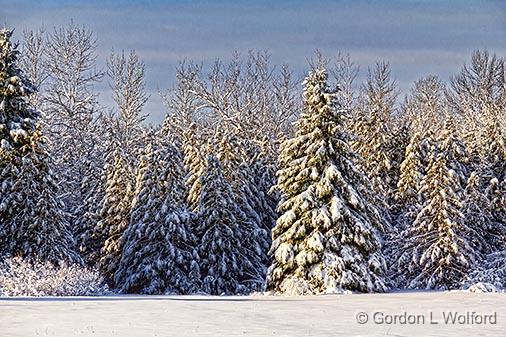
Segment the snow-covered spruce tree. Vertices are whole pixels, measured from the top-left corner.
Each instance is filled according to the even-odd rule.
[[[202,175],[205,164],[205,148],[199,138],[198,133],[199,132],[198,127],[195,123],[191,123],[188,130],[184,131],[182,138],[183,138],[184,167],[186,172],[185,182],[187,194],[187,202],[191,211],[196,212],[198,211],[200,192],[201,186],[199,178]]]
[[[127,167],[120,149],[116,149],[113,154],[114,162],[105,167],[106,177],[106,189],[100,213],[100,219],[98,223],[95,235],[101,238],[106,239],[101,250],[100,263],[105,275],[110,281],[117,269],[122,250],[121,239],[122,234],[128,226],[132,196],[132,189],[130,185],[131,178],[129,168]]]
[[[484,148],[484,152],[481,158],[481,166],[483,169],[483,176],[486,181],[484,192],[491,202],[491,210],[494,221],[498,224],[502,225],[503,229],[497,228],[497,231],[506,239],[504,228],[506,225],[506,131],[502,129],[496,117],[490,116],[486,120],[485,129],[484,133],[486,137]]]
[[[395,218],[395,222],[401,227],[395,226],[396,230],[411,224],[421,207],[422,200],[419,194],[419,185],[429,163],[429,154],[435,141],[435,136],[444,126],[446,104],[443,84],[440,79],[434,76],[430,76],[416,81],[409,95],[401,108],[402,114],[400,123],[409,137],[409,143],[404,146],[405,152],[399,168],[399,177],[395,197],[392,207]]]
[[[64,262],[79,262],[80,258],[74,249],[74,242],[68,227],[68,221],[59,197],[58,179],[53,170],[53,163],[48,155],[38,121],[40,114],[29,102],[28,98],[35,90],[30,81],[19,68],[17,64],[19,53],[11,41],[12,31],[1,29],[0,34],[0,257],[17,257],[43,260],[55,263]]]
[[[109,235],[110,226],[118,222],[117,217],[123,217],[123,223],[127,223],[131,196],[117,195],[111,196],[110,191],[110,184],[116,170],[120,170],[121,185],[125,188],[120,193],[133,190],[135,183],[135,171],[145,136],[141,123],[145,120],[146,115],[142,115],[142,109],[148,98],[145,92],[144,75],[144,65],[135,53],[131,52],[127,57],[124,52],[119,55],[112,53],[107,62],[108,74],[110,81],[110,85],[117,108],[109,114],[101,114],[98,127],[102,130],[104,141],[101,147],[102,155],[89,165],[81,183],[81,187],[84,193],[82,201],[77,207],[75,213],[81,216],[75,220],[76,231],[80,249],[88,263],[92,264],[97,263],[101,256],[101,249]],[[100,168],[96,170],[97,164],[103,164]]]
[[[137,184],[132,207],[130,224],[122,237],[123,250],[121,259],[115,275],[115,283],[120,291],[126,293],[161,294],[185,294],[197,292],[200,280],[198,258],[194,249],[196,239],[192,231],[191,224],[192,216],[185,206],[182,161],[181,155],[177,149],[158,138],[153,145],[149,144],[141,161],[137,175]]]
[[[270,191],[272,187],[276,182],[276,175],[277,167],[275,159],[277,155],[272,148],[275,144],[269,144],[269,139],[265,139],[258,144],[251,144],[246,149],[246,158],[249,158],[242,164],[248,166],[250,179],[252,180],[252,188],[253,193],[252,198],[253,202],[253,206],[260,217],[260,226],[267,231],[269,246],[271,245],[270,233],[275,224],[277,217],[276,207],[279,201],[278,194],[274,191]],[[267,251],[263,254],[267,255]]]
[[[469,269],[473,266],[476,254],[468,239],[476,234],[474,230],[468,227],[462,213],[462,203],[463,195],[462,181],[463,177],[462,164],[459,160],[458,151],[462,144],[450,127],[451,123],[447,123],[447,127],[441,132],[437,141],[432,147],[427,173],[421,183],[419,193],[424,197],[424,202],[414,221],[401,235],[399,242],[401,246],[398,252],[398,258],[395,265],[398,278],[405,277],[408,288],[442,289],[457,288]]]
[[[284,142],[281,151],[277,187],[282,193],[282,200],[277,209],[281,214],[272,232],[273,242],[270,252],[274,260],[268,271],[266,289],[289,294],[311,294],[330,293],[345,289],[365,292],[386,291],[384,276],[386,266],[381,251],[381,232],[386,225],[375,206],[368,202],[368,181],[364,174],[355,167],[353,154],[345,140],[347,136],[343,130],[342,112],[336,104],[334,93],[327,85],[327,75],[325,70],[315,70],[310,73],[305,82],[303,114],[297,124],[296,136]]]
[[[262,148],[260,152],[252,156],[254,159],[251,165],[252,173],[257,189],[256,190],[258,202],[260,203],[257,207],[257,213],[261,215],[263,228],[270,233],[272,230],[278,217],[276,209],[279,199],[277,193],[270,191],[271,187],[275,184],[277,167],[274,161],[266,151],[268,140],[264,140]]]
[[[262,215],[260,213],[262,204],[261,195],[254,180],[250,165],[249,167],[244,161],[238,169],[237,175],[237,187],[233,187],[235,196],[235,200],[241,212],[237,216],[239,228],[239,236],[241,248],[246,258],[246,264],[242,264],[243,272],[243,277],[240,282],[250,290],[255,290],[259,291],[263,288],[266,274],[268,258],[267,253],[270,247],[270,243],[269,231],[264,228]]]
[[[462,133],[472,155],[470,163],[473,169],[480,174],[480,179],[483,184],[481,189],[490,201],[492,206],[491,211],[495,223],[506,224],[506,191],[504,187],[506,183],[506,134],[504,130],[504,112],[506,92],[505,60],[485,50],[478,50],[472,53],[470,64],[465,64],[461,70],[451,81],[448,97],[452,108],[462,119]]]
[[[499,240],[496,241],[496,249],[505,249],[506,241],[506,179],[500,180],[496,178],[493,178],[488,181],[484,193],[490,202],[490,210],[493,221],[495,228],[491,230],[498,236]],[[484,175],[485,177],[488,175]]]
[[[411,138],[409,143],[405,151],[405,156],[400,168],[400,177],[397,184],[396,199],[399,202],[407,206],[414,204],[418,198],[418,192],[420,187],[420,183],[424,175],[424,168],[422,164],[421,139],[420,133],[415,132]]]
[[[491,253],[486,256],[481,264],[476,266],[476,269],[470,272],[464,283],[466,288],[480,282],[477,286],[488,288],[492,285],[498,289],[506,290],[506,250],[501,250]]]
[[[78,249],[86,264],[91,265],[96,265],[99,261],[100,257],[100,253],[106,238],[105,234],[98,225],[100,224],[102,206],[106,193],[106,174],[101,170],[97,170],[93,162],[88,170],[84,173],[85,177],[80,184],[84,191],[82,203],[78,205],[73,213],[80,215],[72,221],[74,228],[74,234]],[[98,161],[103,162],[102,158],[97,158]]]
[[[245,257],[245,263],[241,265],[244,278],[240,280],[249,290],[260,290],[263,286],[265,278],[267,266],[267,253],[270,245],[269,232],[264,229],[262,213],[262,205],[261,194],[255,182],[254,173],[252,169],[253,164],[246,153],[251,146],[246,140],[242,140],[230,133],[224,133],[218,132],[215,134],[216,142],[215,148],[219,159],[222,165],[225,177],[231,185],[238,211],[235,215],[238,225],[238,238],[240,239],[241,249]]]
[[[209,156],[203,174],[200,178],[202,187],[200,196],[197,229],[199,236],[198,252],[200,257],[200,268],[202,275],[202,290],[207,293],[215,295],[244,293],[247,289],[239,283],[243,277],[242,272],[245,265],[250,264],[241,248],[239,223],[236,217],[241,211],[235,201],[235,197],[229,182],[225,178],[220,162],[215,156]]]
[[[1,100],[0,105],[0,163],[4,163],[9,158],[11,154],[18,150],[29,142],[31,135],[35,132],[37,119],[40,118],[40,112],[33,108],[28,101],[28,97],[36,90],[29,80],[20,69],[18,65],[19,52],[16,45],[11,41],[12,31],[4,29],[0,31],[0,78],[1,80],[0,95]]]
[[[481,156],[482,160],[482,166],[485,166],[487,171],[488,177],[492,178],[496,178],[500,181],[506,179],[506,130],[503,130],[500,125],[497,117],[488,115],[490,116],[485,117],[485,124],[482,131],[484,135],[482,136],[485,138],[483,147],[483,152]]]
[[[422,201],[419,194],[420,185],[425,173],[425,168],[422,163],[422,153],[420,133],[415,132],[411,138],[410,142],[406,148],[404,159],[400,166],[400,171],[395,198],[396,206],[398,215],[396,221],[396,229],[403,229],[413,221],[417,213],[420,209]]]
[[[477,235],[473,236],[469,238],[470,242],[475,249],[484,256],[505,248],[506,229],[506,225],[497,221],[493,214],[494,206],[489,197],[484,191],[485,181],[484,175],[480,172],[472,172],[469,177],[466,184],[463,201],[463,212],[467,226],[475,231]]]

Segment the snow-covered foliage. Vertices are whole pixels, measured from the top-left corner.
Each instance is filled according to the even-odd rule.
[[[7,164],[0,168],[0,178],[1,182],[0,199],[0,256],[19,256],[50,261],[57,263],[61,261],[79,261],[80,257],[75,250],[75,245],[61,201],[58,197],[58,179],[51,167],[51,162],[42,144],[36,144],[42,140],[32,137],[32,146],[19,155],[13,155]]]
[[[49,262],[33,261],[28,261],[17,257],[4,260],[0,264],[0,296],[90,296],[105,295],[110,293],[108,287],[99,273],[76,264],[62,264],[57,266]]]
[[[501,292],[503,291],[497,288],[497,287],[490,283],[480,282],[478,282],[466,288],[468,292],[477,293],[494,293]]]
[[[44,138],[37,123],[40,113],[31,106],[27,98],[34,90],[17,65],[18,53],[10,41],[12,31],[2,30],[0,34],[0,51],[1,55],[0,70],[0,80],[4,86],[0,93],[1,106],[0,115],[0,141],[3,145],[0,151],[0,258],[18,256],[57,263],[61,261],[79,261],[81,257],[74,251],[74,241],[69,228],[68,220],[64,211],[64,206],[59,198],[59,184],[58,177],[54,171],[55,166],[47,151]]]
[[[110,81],[110,86],[113,92],[113,98],[117,106],[117,114],[110,119],[110,132],[111,137],[114,141],[113,152],[116,147],[121,149],[125,161],[128,168],[132,169],[137,167],[144,143],[144,132],[143,123],[148,115],[143,114],[143,108],[149,97],[146,92],[145,83],[145,65],[133,50],[127,55],[123,52],[119,54],[112,53],[107,62]],[[132,170],[132,176],[136,173]],[[134,184],[133,177],[132,178],[132,184]]]
[[[30,81],[37,90],[28,97],[30,104],[38,110],[42,110],[45,103],[44,96],[44,87],[47,76],[47,69],[44,65],[45,33],[45,31],[42,27],[34,31],[30,30],[23,30],[23,40],[19,63],[25,74],[30,80]]]
[[[415,132],[411,138],[409,143],[406,148],[404,159],[400,166],[400,173],[395,198],[403,212],[403,217],[408,219],[411,217],[413,210],[417,210],[419,202],[419,196],[418,192],[421,186],[420,185],[425,173],[425,169],[422,163],[422,159],[421,138],[420,133]]]
[[[478,253],[486,255],[505,248],[506,242],[506,224],[498,221],[493,214],[493,204],[488,194],[483,191],[486,184],[486,179],[481,172],[472,172],[468,178],[463,197],[463,213],[468,227],[475,229],[476,235],[470,237],[470,241]]]
[[[98,225],[101,218],[100,214],[102,209],[103,202],[106,192],[106,178],[105,173],[101,170],[97,170],[92,166],[85,174],[85,179],[81,182],[81,186],[84,190],[82,203],[72,212],[75,216],[72,222],[76,240],[77,247],[85,262],[90,265],[95,265],[99,260],[101,252],[105,239],[105,234]]]
[[[90,30],[73,22],[48,31],[25,31],[20,55],[8,29],[0,30],[0,260],[20,257],[31,263],[49,261],[63,268],[82,259],[92,268],[101,269],[106,280],[123,292],[239,294],[266,289],[271,293],[300,294],[383,291],[391,284],[404,287],[449,289],[459,287],[462,282],[476,291],[492,291],[503,273],[499,267],[506,242],[506,60],[484,51],[473,52],[471,59],[447,84],[434,75],[417,80],[403,103],[397,100],[396,86],[388,62],[376,62],[362,85],[354,85],[360,68],[345,53],[328,60],[320,51],[310,60],[311,74],[306,80],[302,99],[290,67],[273,65],[268,52],[234,53],[228,62],[218,60],[209,66],[184,59],[176,69],[176,84],[162,96],[168,110],[163,125],[147,126],[143,110],[148,99],[144,64],[135,52],[110,54],[105,72],[97,68],[97,40]],[[100,106],[97,88],[107,73],[115,107]],[[327,74],[326,69],[339,90],[329,88]]]
[[[432,137],[442,128],[446,120],[447,100],[445,96],[445,86],[441,79],[436,76],[431,75],[423,78],[415,82],[405,103],[404,112],[409,122],[410,130],[412,133],[419,132],[423,140],[430,142]]]
[[[102,110],[98,102],[98,94],[95,90],[95,86],[105,74],[96,67],[96,55],[97,41],[92,31],[71,21],[69,24],[59,27],[55,27],[45,35],[42,64],[47,75],[42,96],[43,119],[50,153],[55,163],[55,170],[61,178],[61,197],[70,216],[71,226],[78,241],[78,245],[86,256],[97,253],[88,246],[90,239],[92,248],[98,246],[89,230],[95,227],[95,220],[101,206],[98,194],[102,194],[105,188],[100,180],[105,164],[105,150],[108,146],[107,133],[107,124],[104,123]]]
[[[282,143],[277,187],[282,193],[282,200],[277,209],[281,214],[272,232],[273,243],[270,251],[274,260],[268,271],[267,289],[299,295],[308,294],[333,293],[342,289],[370,292],[386,290],[384,275],[386,267],[381,251],[381,231],[388,225],[383,222],[379,212],[369,201],[367,181],[362,172],[356,169],[353,162],[354,157],[346,142],[347,138],[343,129],[342,110],[336,105],[335,92],[327,85],[327,74],[325,70],[316,70],[311,72],[304,82],[304,108],[302,116],[298,122],[296,136]]]
[[[487,50],[475,50],[471,56],[470,62],[464,65],[460,71],[450,81],[450,88],[448,95],[450,106],[462,119],[461,127],[464,140],[475,162],[479,162],[483,159],[492,160],[490,165],[496,161],[491,158],[495,157],[500,160],[500,155],[496,157],[499,153],[492,149],[500,150],[501,146],[504,154],[504,98],[506,92],[504,60],[494,54],[492,56]],[[500,135],[502,127],[502,140]]]
[[[105,171],[107,175],[106,182],[106,190],[100,213],[100,219],[94,234],[105,239],[101,252],[100,265],[108,279],[112,279],[114,274],[117,270],[122,250],[122,241],[121,237],[128,226],[132,196],[132,192],[130,172],[121,152],[118,150],[113,153],[114,159],[112,165],[106,167]]]
[[[32,84],[19,67],[18,62],[19,52],[11,39],[13,31],[5,29],[0,30],[0,164],[9,156],[11,151],[17,150],[30,142],[30,136],[35,131],[36,125],[36,121],[40,116],[40,112],[35,109],[28,103],[28,98],[35,90]]]
[[[491,285],[484,288],[483,292],[494,292],[494,288],[498,290],[506,291],[506,251],[502,250],[489,254],[479,266],[471,272],[464,282],[464,288],[477,288],[476,284],[481,283],[485,285]]]
[[[394,132],[392,120],[396,98],[396,91],[395,84],[391,78],[388,63],[382,62],[376,64],[373,69],[369,69],[367,80],[363,88],[355,114],[354,133],[358,138],[352,142],[352,148],[359,156],[359,163],[368,176],[376,193],[384,199],[388,198],[392,195],[396,182],[397,163],[394,163],[394,151],[398,151],[398,148],[392,148]]]
[[[198,178],[202,175],[205,164],[205,154],[206,150],[202,143],[202,139],[196,124],[192,123],[182,136],[183,141],[184,165],[186,172],[185,182],[186,188],[186,196],[188,205],[193,212],[198,212],[199,200],[201,189],[201,182]]]
[[[222,166],[216,157],[210,155],[207,160],[203,175],[199,178],[202,186],[199,201],[198,221],[196,229],[199,237],[198,252],[200,259],[200,268],[202,275],[202,290],[207,293],[216,295],[244,293],[247,289],[240,282],[243,277],[244,271],[251,268],[252,261],[249,260],[241,243],[239,215],[241,211],[235,201],[231,186],[224,176]]]
[[[234,193],[234,201],[238,206],[235,215],[238,226],[238,236],[241,240],[242,250],[248,264],[244,265],[244,282],[248,285],[248,289],[259,290],[263,287],[267,266],[267,254],[270,244],[269,230],[265,228],[269,220],[263,217],[268,215],[268,210],[262,209],[264,206],[260,191],[256,181],[253,169],[253,158],[249,156],[248,150],[253,146],[245,141],[241,142],[236,135],[224,135],[218,131],[215,136],[216,148],[215,152],[223,168],[223,173]]]
[[[130,224],[121,238],[121,258],[118,268],[114,277],[115,283],[121,292],[151,294],[186,294],[196,292],[200,281],[198,258],[194,249],[196,242],[196,238],[192,231],[192,215],[185,208],[183,176],[181,155],[173,146],[163,141],[159,140],[146,148],[146,152],[141,161],[137,176],[137,184],[132,206]]]
[[[101,251],[106,240],[115,235],[110,232],[117,232],[119,228],[124,228],[128,217],[134,185],[135,171],[138,165],[139,158],[147,136],[146,131],[142,124],[146,117],[142,113],[142,109],[147,100],[148,96],[145,92],[144,73],[144,65],[139,59],[133,50],[127,57],[124,52],[118,55],[113,52],[107,61],[107,65],[113,99],[117,106],[111,114],[101,114],[99,119],[90,124],[92,136],[103,140],[101,146],[94,150],[98,157],[93,162],[86,166],[80,187],[82,196],[74,211],[75,216],[74,225],[80,251],[88,264],[96,264],[104,254]],[[110,254],[114,245],[110,240],[105,255]],[[92,125],[98,122],[97,129]],[[84,163],[89,159],[84,158]]]
[[[441,133],[431,152],[427,173],[420,185],[419,193],[423,199],[423,203],[412,224],[405,229],[396,243],[398,247],[398,257],[395,262],[396,274],[406,276],[406,285],[410,288],[443,289],[454,288],[462,281],[469,269],[473,267],[476,257],[470,240],[475,234],[476,229],[468,227],[462,212],[463,207],[462,202],[463,188],[461,184],[462,163],[459,159],[460,144],[449,124]]]

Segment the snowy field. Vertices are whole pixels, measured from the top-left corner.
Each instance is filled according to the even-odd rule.
[[[456,336],[505,336],[506,326],[506,294],[481,294],[461,292],[415,292],[409,293],[337,295],[301,298],[254,296],[247,297],[149,296],[85,298],[42,298],[36,299],[18,298],[12,299],[0,298],[0,337],[24,336],[121,336],[132,337],[158,336],[162,337],[177,336]],[[445,323],[445,319],[455,312],[465,315],[469,312],[468,322]],[[403,324],[403,316],[407,319],[416,319],[417,324]],[[487,324],[477,324],[477,320],[485,318],[489,314]],[[359,324],[356,320],[364,320],[367,314],[367,323]],[[396,324],[384,323],[396,319]]]

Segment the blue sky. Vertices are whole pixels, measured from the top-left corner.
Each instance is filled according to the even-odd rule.
[[[165,113],[157,91],[172,86],[174,79],[174,67],[181,58],[188,57],[198,61],[211,61],[218,57],[228,58],[234,50],[245,52],[250,49],[269,49],[274,63],[289,63],[301,76],[307,68],[306,60],[317,47],[330,56],[340,51],[347,52],[361,67],[361,74],[378,59],[390,61],[393,73],[401,90],[406,92],[414,80],[429,74],[436,74],[445,79],[457,71],[468,58],[473,49],[485,48],[506,57],[506,1],[476,0],[437,1],[433,0],[355,1],[165,1],[158,0],[144,1],[97,0],[81,1],[56,0],[46,1],[0,0],[0,20],[20,32],[25,28],[35,28],[43,25],[49,30],[55,25],[68,23],[71,19],[80,24],[84,24],[96,33],[99,44],[99,56],[101,64],[113,47],[117,50],[135,49],[146,63],[148,88],[152,96],[147,106],[151,121],[159,122]],[[100,88],[102,102],[110,103],[110,92],[105,84]]]

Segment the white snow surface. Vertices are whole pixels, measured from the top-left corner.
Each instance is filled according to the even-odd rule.
[[[296,297],[258,296],[213,297],[209,296],[124,296],[102,297],[34,298],[0,298],[0,335],[4,337],[23,336],[122,336],[127,337],[150,336],[371,336],[503,336],[506,329],[506,294],[494,293],[473,293],[462,291],[446,292],[404,292],[384,294],[354,294]],[[449,312],[487,314],[497,313],[496,324],[444,324],[443,313]],[[404,313],[425,316],[425,324],[382,324],[371,322],[378,311],[384,315],[401,315]],[[364,324],[357,323],[357,317],[362,311],[368,315],[369,321]],[[434,320],[440,324],[430,324],[429,317],[431,311]]]

